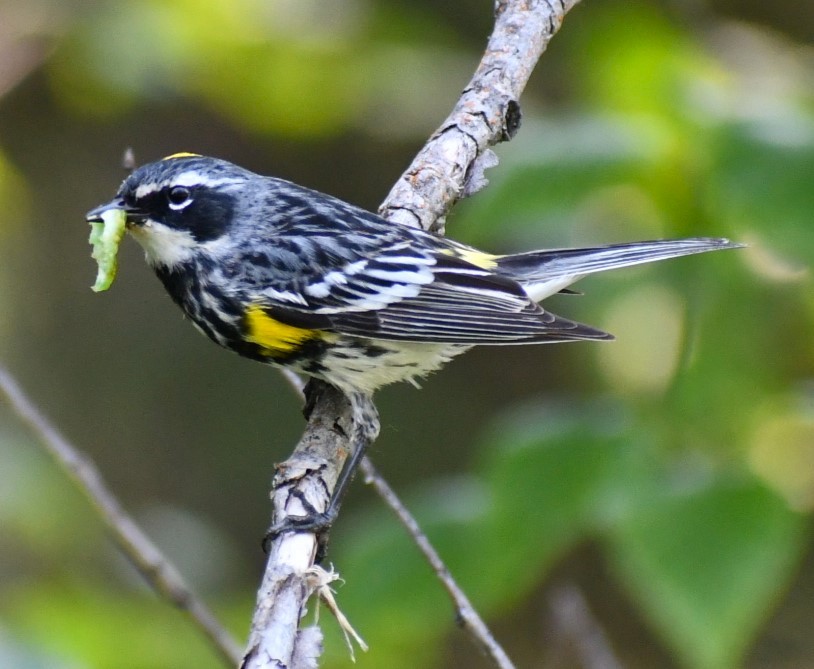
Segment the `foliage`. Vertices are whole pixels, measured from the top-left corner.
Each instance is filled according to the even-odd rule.
[[[814,367],[814,300],[807,260],[814,255],[814,192],[806,178],[814,172],[814,105],[803,51],[774,35],[708,17],[702,31],[639,3],[617,2],[572,12],[552,46],[563,63],[569,103],[541,112],[531,91],[518,140],[499,149],[502,165],[487,173],[492,185],[454,211],[448,232],[461,240],[503,250],[688,235],[720,235],[750,243],[746,250],[685,259],[584,281],[585,296],[552,299],[553,309],[612,330],[616,343],[563,351],[567,371],[549,370],[554,382],[489,418],[469,474],[435,478],[411,489],[408,502],[480,611],[495,620],[527,602],[578,546],[595,546],[635,608],[678,664],[691,669],[740,667],[796,575],[806,548],[814,491],[814,412],[810,381]],[[44,66],[60,118],[103,125],[165,107],[180,115],[203,105],[239,134],[292,141],[340,136],[363,142],[391,130],[416,145],[451,103],[475,57],[451,24],[399,2],[177,1],[103,3],[84,16],[72,15]],[[112,559],[78,500],[9,428],[0,435],[0,519],[8,529],[1,538],[0,657],[22,655],[30,666],[218,666],[177,615],[131,584],[122,570],[95,573]],[[358,665],[398,667],[441,666],[454,617],[440,588],[392,518],[379,509],[339,522],[332,559],[348,584],[338,592],[340,605],[373,648]],[[234,586],[233,560],[210,558],[221,579],[200,581],[239,635],[249,622],[252,578]],[[19,218],[25,173],[0,162],[0,203]],[[453,430],[479,420],[465,399],[450,397],[444,420]],[[348,666],[344,648],[324,613],[329,666]],[[225,539],[214,528],[180,554],[181,564]],[[159,449],[178,404],[163,416],[133,410],[135,421],[156,420]],[[11,216],[0,212],[0,251],[8,252]],[[12,278],[0,274],[0,305],[18,293]],[[124,338],[118,358],[137,357],[139,342]],[[74,280],[84,291],[91,273],[89,260]],[[124,399],[104,407],[107,413],[140,405]],[[76,220],[77,248],[84,252],[85,223]],[[270,462],[260,451],[251,454],[253,470]],[[83,393],[67,393],[62,416]],[[188,386],[213,391],[220,379]],[[124,468],[151,453],[127,454]],[[248,424],[240,404],[235,424]],[[251,429],[230,438],[249,442]],[[430,443],[422,458],[441,454]],[[165,377],[191,372],[179,366]],[[198,464],[175,463],[193,473]],[[134,387],[149,382],[135,373]],[[506,367],[505,379],[522,372]]]

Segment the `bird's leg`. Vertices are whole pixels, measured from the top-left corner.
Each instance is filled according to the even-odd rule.
[[[310,421],[313,412],[315,408],[323,386],[323,382],[313,379],[309,379],[303,388],[304,402],[302,410],[302,414],[306,421]]]
[[[327,533],[337,516],[345,494],[368,447],[378,435],[379,429],[378,413],[369,394],[351,393],[346,396],[350,408],[350,430],[345,431],[338,421],[334,425],[334,429],[346,436],[351,453],[338,478],[329,502],[324,511],[320,512],[294,488],[291,493],[298,498],[306,511],[305,515],[290,515],[270,527],[263,541],[264,549],[268,550],[271,541],[281,533],[292,531],[297,532],[312,532],[320,535],[320,553],[322,553],[327,539]],[[321,389],[318,383],[310,382],[306,389],[307,407],[313,408],[315,404],[314,397]]]

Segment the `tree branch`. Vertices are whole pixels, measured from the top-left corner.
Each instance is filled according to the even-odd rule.
[[[456,611],[456,618],[460,625],[472,638],[476,644],[493,662],[500,669],[515,669],[509,658],[452,575],[443,560],[420,527],[416,520],[372,463],[366,456],[359,466],[365,477],[365,483],[371,486],[381,499],[394,513],[443,585]],[[304,400],[304,383],[299,376],[284,367],[281,371],[297,395]]]
[[[384,479],[380,475],[369,459],[365,458],[360,465],[367,481],[393,511],[406,529],[446,590],[456,609],[456,619],[460,625],[499,669],[514,669],[514,665],[504,650],[494,637],[462,589],[451,574],[442,559],[416,521]]]
[[[442,231],[444,218],[454,203],[462,196],[472,193],[465,188],[470,176],[477,172],[476,162],[489,146],[511,139],[517,131],[520,121],[519,98],[537,61],[562,23],[565,13],[577,4],[578,0],[497,0],[495,26],[477,70],[450,114],[421,150],[390,192],[379,211],[384,217],[396,222],[429,230]]]
[[[384,217],[394,222],[442,232],[444,217],[457,199],[485,185],[481,174],[484,163],[479,163],[489,146],[512,138],[520,123],[518,99],[538,59],[561,24],[565,14],[578,0],[497,0],[495,27],[476,73],[452,111],[392,189],[379,211]],[[300,669],[295,660],[319,651],[313,647],[304,655],[297,647],[304,636],[297,631],[310,591],[305,582],[305,570],[312,565],[317,553],[317,536],[302,532],[281,534],[272,543],[242,667],[246,669],[278,668]],[[272,490],[275,522],[291,514],[304,515],[303,499],[318,512],[324,510],[353,443],[353,437],[370,426],[361,425],[353,402],[328,386],[314,403],[305,433],[291,457],[279,467]],[[313,633],[307,633],[308,644],[313,644]]]
[[[221,626],[212,613],[192,591],[174,566],[141,530],[131,516],[125,512],[115,496],[108,488],[91,460],[59,433],[26,395],[9,372],[0,365],[0,391],[6,398],[14,411],[39,439],[54,459],[74,481],[100,517],[114,541],[156,592],[188,615],[191,622],[202,631],[228,665],[235,667],[242,653],[237,643],[227,630]]]

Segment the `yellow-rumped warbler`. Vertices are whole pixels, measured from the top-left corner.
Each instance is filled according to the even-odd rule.
[[[144,249],[148,261],[174,301],[203,333],[220,345],[251,359],[283,366],[323,380],[345,391],[367,393],[392,382],[418,379],[474,345],[499,345],[611,339],[608,333],[556,316],[537,303],[589,273],[679,256],[740,246],[725,239],[697,238],[629,243],[592,248],[547,250],[507,255],[492,255],[439,236],[397,224],[335,198],[280,179],[260,176],[223,160],[191,154],[177,154],[135,170],[122,184],[114,200],[87,213],[88,220],[97,221],[105,211],[120,209],[126,213],[128,230]]]

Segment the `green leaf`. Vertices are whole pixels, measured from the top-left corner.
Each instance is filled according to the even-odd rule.
[[[614,405],[541,403],[509,414],[481,444],[480,479],[445,479],[426,487],[406,503],[480,614],[490,617],[511,608],[539,583],[554,563],[605,519],[609,508],[615,508],[614,496],[630,479],[618,473],[628,469],[630,441],[625,433],[626,421]],[[425,662],[438,655],[444,635],[454,627],[454,611],[442,589],[400,526],[387,514],[375,514],[341,543],[331,554],[348,583],[366,585],[339,591],[340,605],[376,654],[375,664],[392,668],[422,666],[416,648]]]
[[[598,403],[594,405],[546,403],[510,413],[486,441],[481,469],[491,491],[491,503],[485,518],[470,538],[478,544],[479,561],[461,553],[456,569],[463,582],[471,585],[488,606],[501,608],[514,603],[542,579],[549,568],[576,542],[584,538],[602,518],[614,495],[614,486],[619,468],[625,466],[625,423],[617,407]],[[489,564],[488,573],[481,567]]]
[[[685,666],[695,669],[723,669],[737,666],[759,627],[786,586],[803,548],[803,517],[790,511],[778,497],[755,481],[725,485],[719,484],[674,495],[668,491],[658,499],[632,513],[612,530],[609,541],[615,567],[621,578],[651,621]]]
[[[809,176],[814,170],[814,113],[795,110],[799,113],[792,117],[791,111],[760,123],[729,123],[720,128],[715,138],[714,169],[710,171],[708,203],[712,219],[723,221],[740,235],[749,235],[752,244],[759,240],[775,253],[787,254],[801,268],[814,251],[814,235],[810,224],[814,195]]]
[[[183,615],[165,603],[146,593],[111,589],[110,583],[74,578],[69,582],[50,581],[38,583],[36,587],[21,586],[6,591],[0,610],[4,616],[10,612],[11,631],[45,653],[50,653],[66,662],[73,660],[76,666],[86,666],[98,669],[139,669],[143,667],[195,667],[201,669],[222,667],[223,663],[196,629],[190,625]],[[248,607],[244,607],[242,614],[245,619]]]

